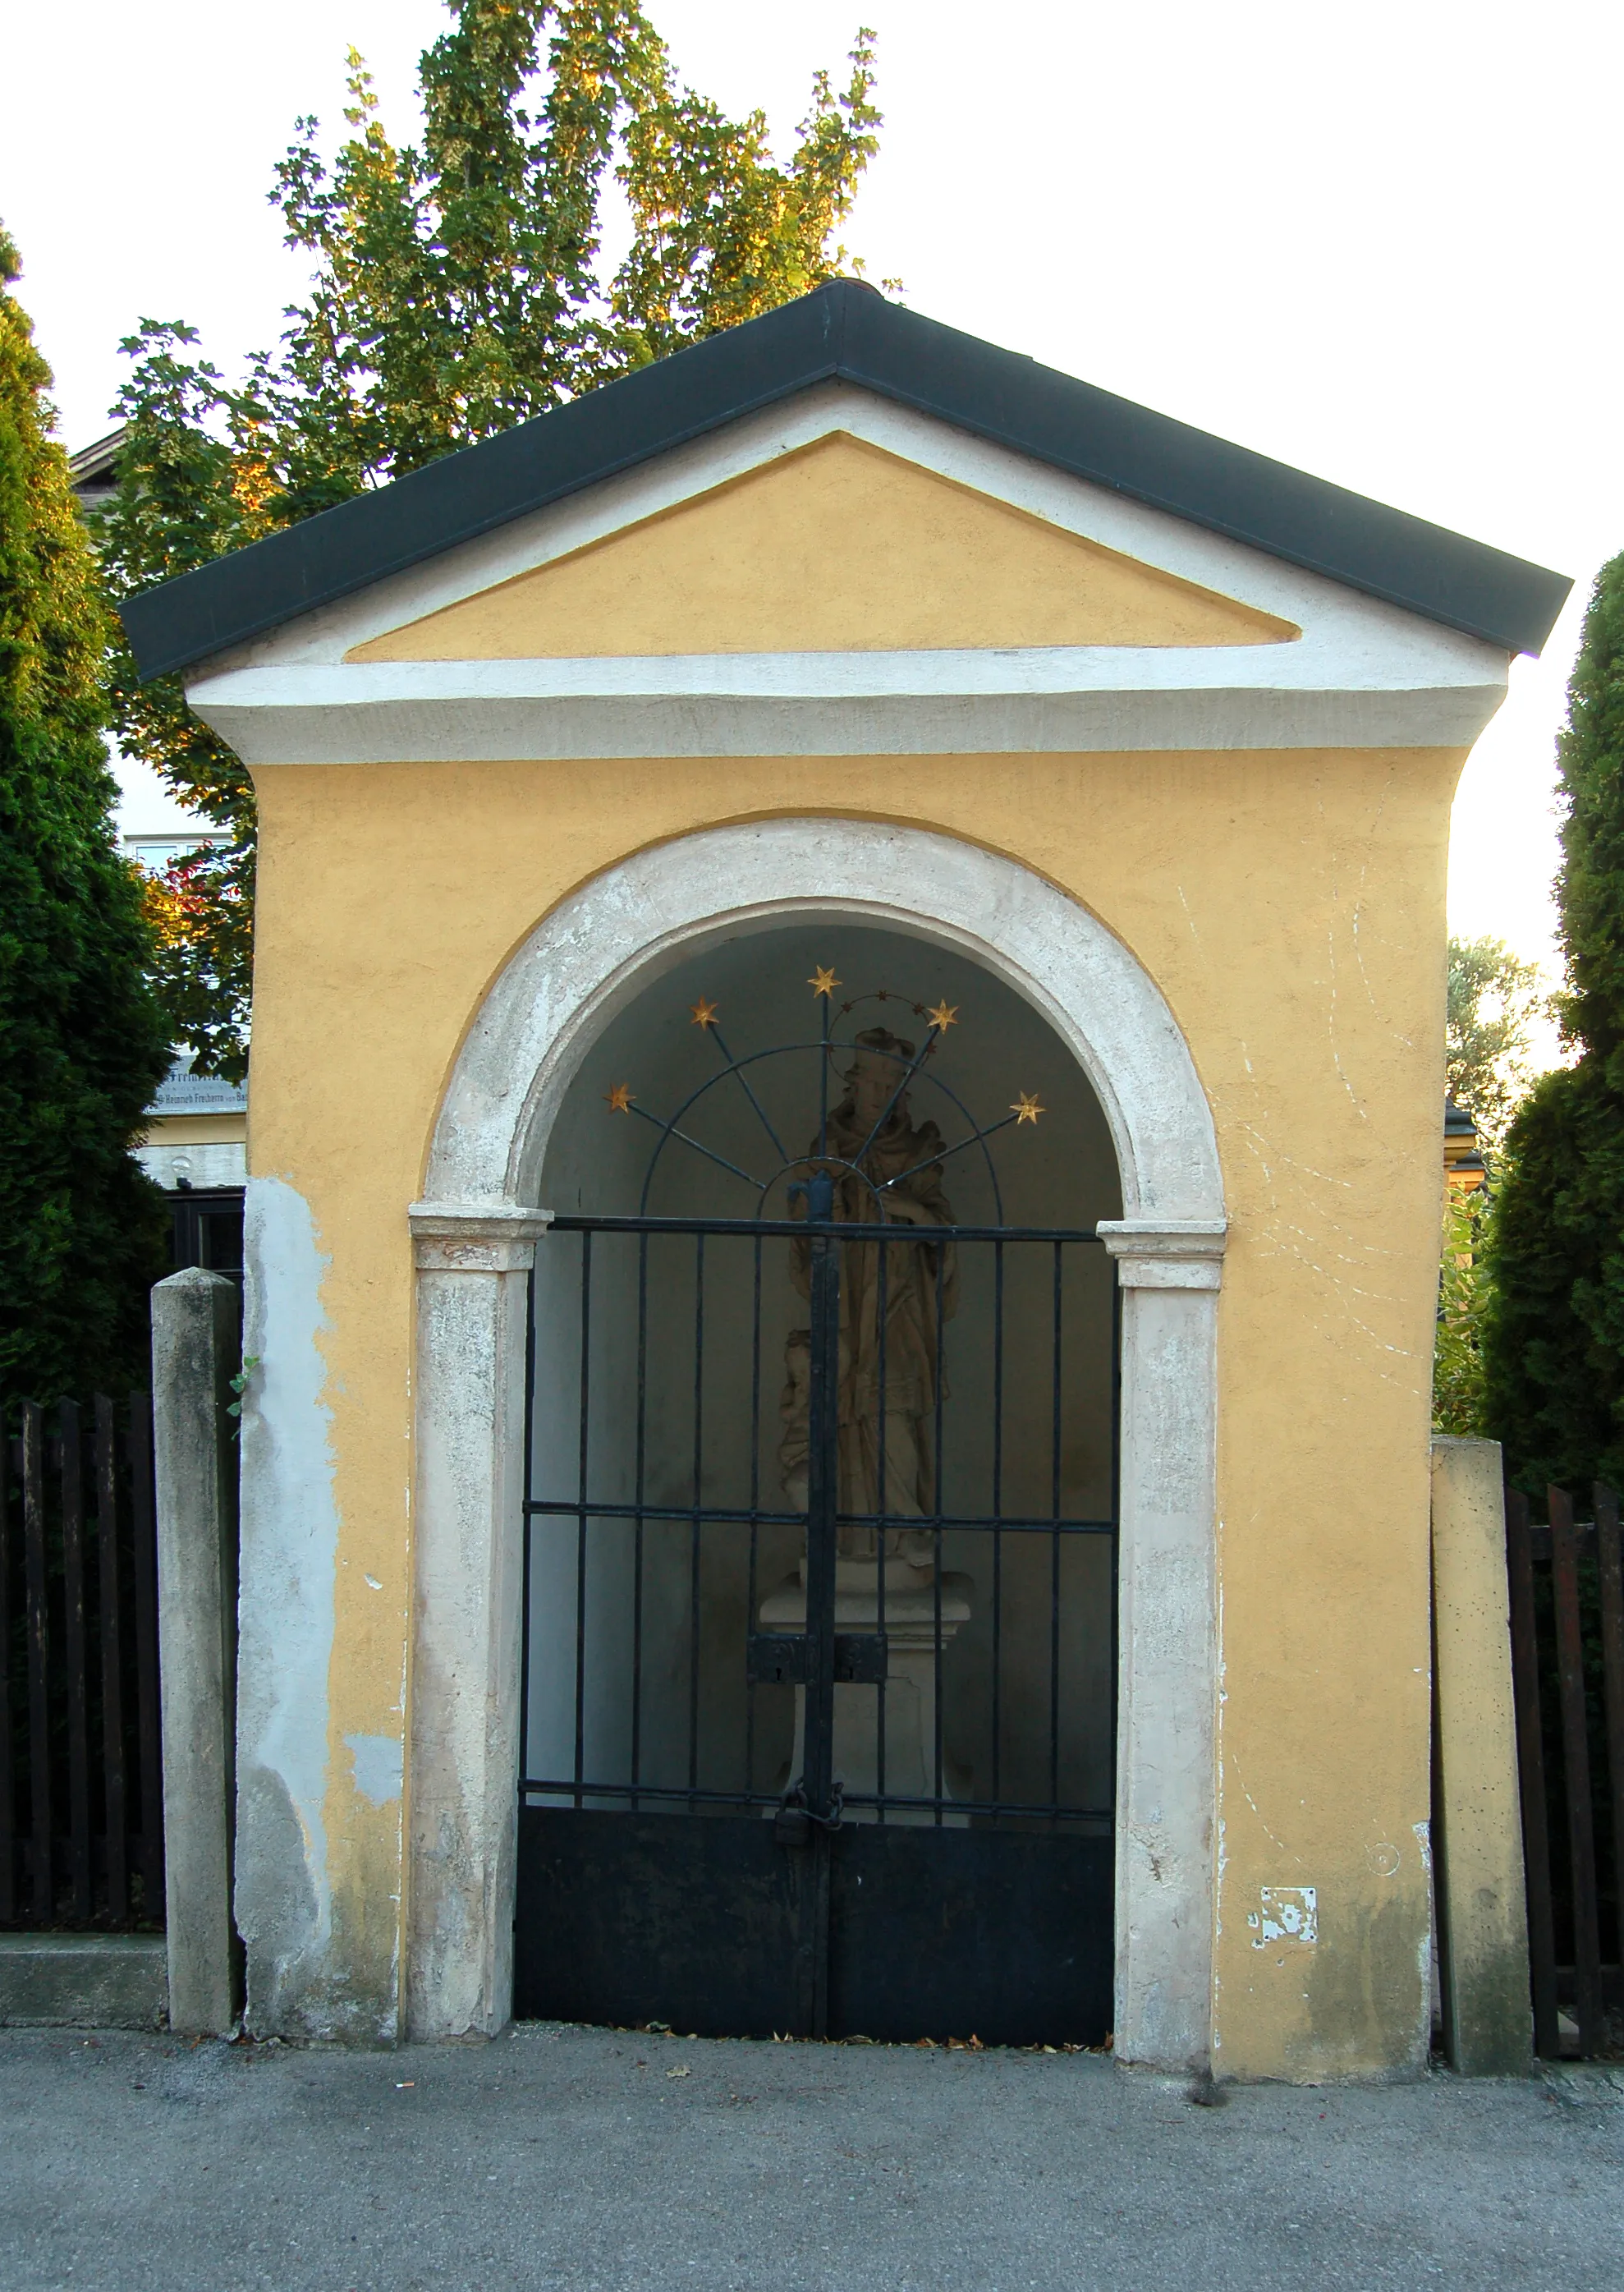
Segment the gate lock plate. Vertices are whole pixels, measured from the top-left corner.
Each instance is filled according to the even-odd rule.
[[[749,1636],[747,1676],[751,1684],[808,1684],[809,1641],[802,1634],[754,1633]],[[888,1676],[888,1642],[882,1634],[836,1634],[833,1650],[833,1678],[838,1684],[880,1684]]]

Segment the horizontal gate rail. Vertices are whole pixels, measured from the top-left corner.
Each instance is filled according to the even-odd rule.
[[[625,1233],[655,1235],[701,1235],[805,1239],[822,1237],[849,1244],[880,1241],[932,1244],[961,1242],[1094,1244],[1104,1247],[1096,1228],[1023,1228],[955,1225],[921,1227],[897,1222],[882,1225],[800,1219],[769,1220],[647,1216],[592,1216],[576,1214],[558,1214],[550,1220],[549,1232]]]
[[[619,1504],[595,1498],[530,1499],[523,1508],[530,1516],[589,1516],[595,1519],[660,1520],[744,1525],[792,1526],[802,1523],[804,1514],[745,1507]],[[1113,1534],[1117,1525],[1113,1519],[1066,1516],[924,1513],[904,1516],[910,1524],[922,1529],[941,1528],[1040,1533]],[[904,1516],[892,1513],[841,1513],[840,1520],[850,1526],[896,1526]]]

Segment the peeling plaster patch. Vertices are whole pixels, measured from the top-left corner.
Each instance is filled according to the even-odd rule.
[[[403,1787],[404,1748],[400,1738],[350,1732],[342,1739],[352,1755],[355,1787],[377,1807],[399,1800]]]
[[[266,2012],[298,2029],[301,1991],[324,1982],[331,1931],[332,1904],[323,1809],[328,1784],[328,1678],[334,1634],[338,1522],[321,1333],[328,1326],[320,1297],[329,1258],[320,1251],[309,1206],[293,1187],[279,1178],[249,1180],[245,1202],[245,1349],[261,1361],[243,1409],[238,1722],[238,1771],[261,1786],[245,1790],[239,1810],[237,1920],[248,1945],[251,2024],[261,2027]],[[301,1882],[268,1883],[277,1856],[295,1841]],[[257,1835],[273,1804],[282,1807],[282,1844]],[[288,1911],[296,1893],[300,1914]]]
[[[1417,1841],[1424,1870],[1430,1873],[1432,1869],[1432,1852],[1430,1838],[1430,1823],[1424,1820],[1411,1826]]]
[[[375,1591],[382,1590],[382,1586],[381,1581],[371,1575],[366,1574],[364,1579],[368,1587]]]
[[[1254,1931],[1253,1949],[1261,1949],[1281,1941],[1308,1944],[1317,1942],[1317,1888],[1310,1886],[1266,1886],[1260,1889],[1260,1910],[1248,1914],[1248,1925]]]

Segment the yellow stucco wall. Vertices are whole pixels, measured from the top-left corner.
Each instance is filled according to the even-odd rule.
[[[836,433],[605,539],[351,650],[354,661],[1041,646],[1234,646],[1292,640],[1293,625],[1096,544],[844,433]]]
[[[820,810],[915,823],[994,847],[1065,887],[1123,939],[1160,986],[1186,1034],[1214,1111],[1233,1229],[1219,1309],[1222,1851],[1217,2014],[1223,2075],[1381,2074],[1413,2059],[1428,1922],[1423,1829],[1428,1812],[1428,1397],[1438,1204],[1445,849],[1457,751],[820,759]],[[262,819],[250,1167],[299,1189],[326,1253],[325,1350],[340,1532],[327,1817],[337,1949],[357,1994],[386,1994],[398,1943],[400,1815],[352,1790],[345,1736],[399,1733],[408,1624],[413,1270],[404,1209],[419,1194],[434,1116],[462,1037],[503,962],[551,906],[634,846],[728,820],[807,811],[803,765],[769,759],[271,768],[256,773]],[[1249,1919],[1266,1885],[1317,1888],[1319,1941],[1265,1946]]]
[[[247,1135],[246,1114],[237,1111],[221,1114],[197,1114],[158,1117],[150,1121],[138,1143],[152,1146],[174,1147],[196,1144],[243,1142]]]

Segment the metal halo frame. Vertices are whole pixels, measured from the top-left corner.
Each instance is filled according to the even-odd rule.
[[[977,1124],[959,1094],[936,1074],[923,1074],[969,1125],[970,1134],[877,1186],[860,1166],[901,1099],[957,1019],[944,997],[933,1011],[890,989],[873,989],[852,997],[839,1007],[842,1019],[864,1002],[901,1001],[912,1014],[929,1021],[925,1039],[906,1065],[854,1161],[827,1154],[829,1069],[832,1052],[865,1048],[855,1040],[846,1044],[834,1035],[833,972],[818,966],[809,984],[822,1005],[822,1033],[816,1041],[788,1043],[735,1058],[704,996],[691,1007],[695,1024],[714,1037],[724,1064],[690,1092],[664,1122],[637,1104],[627,1085],[617,1085],[606,1094],[612,1110],[637,1115],[660,1131],[646,1171],[637,1215],[647,1215],[649,1190],[665,1147],[674,1138],[756,1190],[758,1219],[771,1190],[792,1170],[808,1170],[808,1215],[814,1219],[832,1214],[812,1198],[812,1180],[841,1173],[858,1178],[870,1190],[881,1223],[888,1223],[886,1194],[905,1178],[942,1163],[967,1149],[979,1146],[993,1193],[997,1223],[1004,1223],[1001,1191],[988,1142],[999,1130],[1036,1120],[1044,1110],[1034,1094],[1022,1093],[1003,1118],[985,1126]],[[745,1070],[768,1059],[809,1052],[819,1054],[818,1151],[789,1157]],[[780,1160],[766,1179],[759,1179],[679,1126],[694,1104],[731,1077],[736,1078]]]

